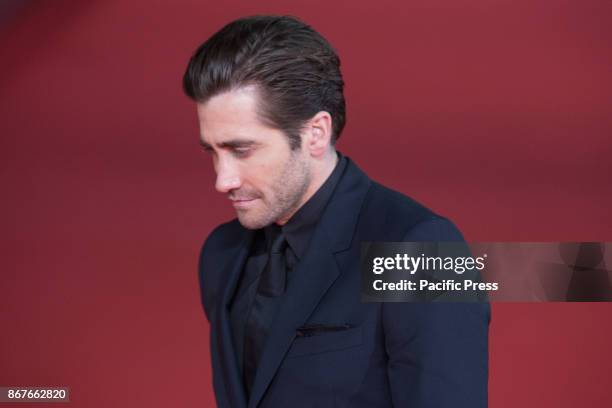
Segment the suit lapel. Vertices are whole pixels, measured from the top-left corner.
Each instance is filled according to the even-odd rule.
[[[357,222],[360,208],[371,182],[350,160],[345,173],[339,183],[313,234],[307,253],[294,270],[294,277],[289,284],[269,333],[258,368],[248,407],[253,408],[257,406],[277,371],[287,351],[295,338],[297,328],[304,325],[326,292],[342,272],[336,263],[335,254],[349,248]]]
[[[216,311],[215,331],[216,335],[213,339],[213,358],[218,360],[218,367],[220,367],[222,374],[222,380],[226,390],[227,398],[232,408],[237,407],[246,407],[246,396],[244,390],[243,382],[238,365],[237,355],[233,345],[233,340],[230,326],[229,305],[235,290],[249,251],[254,234],[250,231],[246,230],[246,234],[238,247],[229,251],[227,261],[223,264],[227,265],[224,275],[227,276],[227,283],[224,287],[220,304]]]

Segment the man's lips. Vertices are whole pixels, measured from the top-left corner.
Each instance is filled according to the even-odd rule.
[[[231,199],[232,203],[235,208],[247,208],[253,204],[257,199],[258,198],[247,198],[243,199]]]

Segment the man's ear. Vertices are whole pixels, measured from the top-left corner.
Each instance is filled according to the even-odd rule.
[[[311,118],[304,127],[302,131],[303,148],[304,148],[314,157],[320,157],[327,152],[330,147],[333,131],[331,115],[326,111],[320,111]]]

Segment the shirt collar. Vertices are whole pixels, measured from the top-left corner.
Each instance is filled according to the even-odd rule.
[[[290,219],[286,224],[282,226],[282,231],[286,238],[289,245],[297,257],[301,259],[304,255],[317,223],[332,195],[334,190],[340,179],[346,167],[347,159],[339,152],[337,152],[337,162],[332,172],[321,186],[315,193]]]

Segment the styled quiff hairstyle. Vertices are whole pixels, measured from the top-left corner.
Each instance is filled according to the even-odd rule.
[[[299,149],[301,144],[300,131],[306,122],[320,111],[327,111],[332,118],[333,133],[331,141],[334,145],[345,125],[345,102],[343,92],[344,84],[340,70],[340,59],[329,43],[311,27],[292,16],[253,16],[239,19],[227,24],[199,47],[191,58],[183,77],[183,89],[187,96],[199,103],[204,103],[217,94],[251,85],[255,86],[259,94],[258,115],[264,123],[282,131],[287,135],[292,150]]]

